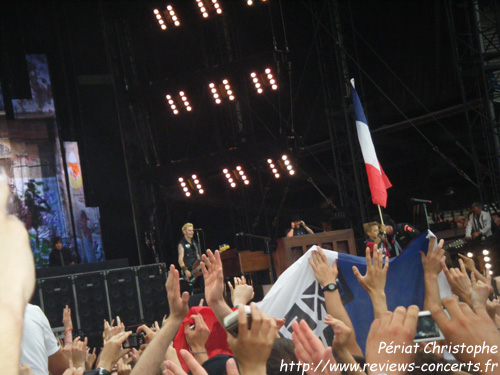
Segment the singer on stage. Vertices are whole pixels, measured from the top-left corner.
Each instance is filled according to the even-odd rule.
[[[198,248],[198,246],[193,239],[194,233],[194,228],[192,223],[185,223],[182,227],[183,236],[178,244],[178,262],[184,276],[188,278],[192,278],[193,266],[198,259],[200,259]]]

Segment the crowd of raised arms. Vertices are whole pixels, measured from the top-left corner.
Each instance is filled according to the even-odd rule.
[[[34,264],[27,233],[22,222],[6,213],[8,187],[5,181],[0,181],[0,361],[2,375],[50,373],[54,375],[82,374],[86,371],[101,374],[116,373],[123,375],[185,374],[188,366],[192,374],[235,374],[248,375],[281,374],[357,374],[451,373],[500,374],[500,301],[489,296],[493,293],[492,280],[478,271],[469,259],[460,260],[460,268],[447,268],[442,240],[431,239],[427,253],[421,253],[425,286],[424,309],[429,311],[444,335],[444,340],[415,344],[419,307],[397,307],[393,312],[387,309],[385,286],[389,263],[379,251],[366,251],[367,270],[363,276],[355,266],[352,273],[371,298],[375,317],[364,345],[365,353],[360,349],[353,325],[341,301],[339,290],[324,293],[327,315],[325,322],[334,330],[334,338],[327,348],[304,321],[293,321],[292,326],[292,340],[281,338],[279,332],[284,323],[283,317],[268,316],[252,302],[253,288],[240,277],[226,290],[220,254],[209,250],[202,256],[206,303],[220,323],[238,306],[238,332],[236,337],[231,334],[220,345],[229,347],[233,355],[218,355],[209,359],[205,346],[211,334],[201,314],[192,315],[192,323],[182,323],[188,312],[189,293],[180,291],[179,273],[172,264],[169,270],[166,287],[170,311],[161,324],[143,325],[136,330],[145,334],[145,344],[139,349],[123,349],[123,344],[132,333],[126,331],[123,321],[104,322],[102,349],[88,348],[86,337],[73,337],[70,309],[65,307],[62,314],[65,331],[64,341],[48,349],[41,348],[41,363],[21,363],[25,343],[35,339],[36,332],[23,332],[23,317],[29,308],[38,308],[28,304],[34,289],[35,281]],[[337,280],[337,263],[329,264],[323,250],[313,251],[309,261],[318,283],[325,286]],[[441,300],[437,276],[442,270],[454,296]],[[189,350],[176,350],[172,345],[178,330],[183,330]],[[443,350],[423,350],[445,346],[455,359],[447,360],[442,357]],[[232,308],[225,300],[225,292],[231,293]],[[251,325],[245,310],[245,304],[251,308]],[[53,338],[45,338],[45,346],[50,347]]]

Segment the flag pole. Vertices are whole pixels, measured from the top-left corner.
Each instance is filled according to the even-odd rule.
[[[383,224],[384,228],[384,234],[385,232],[385,227],[384,223],[382,214],[380,205],[377,205],[380,217],[381,223],[382,226]]]

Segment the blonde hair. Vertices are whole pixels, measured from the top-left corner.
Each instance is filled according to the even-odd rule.
[[[193,224],[188,222],[189,223],[185,223],[182,227],[182,232],[183,232],[189,227],[194,227],[194,225]]]
[[[371,222],[363,224],[363,226],[364,230],[367,235],[371,232],[373,227],[375,226],[380,227],[380,224],[377,222]]]

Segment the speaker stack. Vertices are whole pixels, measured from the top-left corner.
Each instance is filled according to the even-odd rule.
[[[87,334],[103,331],[103,319],[110,321],[118,315],[128,327],[144,323],[151,325],[155,320],[161,323],[163,316],[168,313],[168,302],[165,287],[167,275],[165,264],[161,263],[151,265],[123,268],[111,270],[44,278],[38,279],[34,295],[31,303],[41,307],[48,319],[53,329],[62,327],[63,308],[67,305],[71,308],[74,333],[79,332]]]

